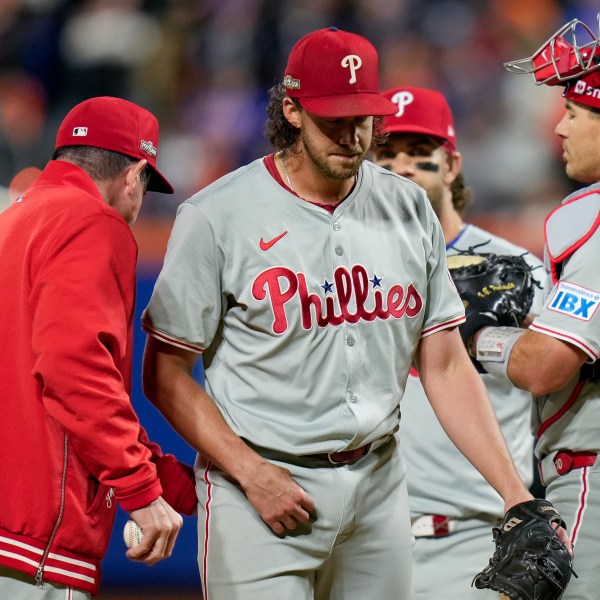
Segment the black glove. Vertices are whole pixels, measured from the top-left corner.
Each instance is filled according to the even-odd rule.
[[[545,500],[535,499],[514,506],[508,510],[500,526],[492,529],[496,547],[495,551],[487,566],[474,578],[472,585],[479,589],[489,588],[502,593],[515,600],[558,600],[563,594],[573,572],[569,552],[551,525],[555,523],[565,528],[564,522],[552,504]]]
[[[483,326],[509,326],[520,327],[525,319],[531,307],[534,296],[534,286],[540,286],[531,274],[532,268],[522,256],[487,254],[475,254],[471,252],[466,252],[447,257],[449,271],[465,307],[466,321],[459,329],[464,343],[467,348],[474,333]]]

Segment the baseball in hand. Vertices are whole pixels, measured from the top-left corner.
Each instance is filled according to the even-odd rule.
[[[138,545],[141,541],[143,534],[141,530],[137,524],[132,520],[128,520],[124,527],[123,535],[125,543],[128,548],[132,548]]]

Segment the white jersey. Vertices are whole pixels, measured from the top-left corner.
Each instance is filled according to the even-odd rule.
[[[483,514],[503,517],[504,511],[502,499],[483,477],[454,446],[440,425],[427,399],[417,373],[413,370],[409,378],[401,406],[402,418],[400,432],[401,445],[407,467],[410,508],[412,517],[435,514],[464,519]],[[533,476],[533,449],[534,439],[531,432],[532,395],[488,373],[482,376],[514,461],[524,482],[530,486]],[[459,236],[446,247],[448,255],[473,248],[476,252],[509,255],[525,255],[527,262],[534,268],[532,275],[540,283],[530,312],[536,314],[540,312],[542,305],[542,287],[547,276],[542,262],[526,250],[473,225],[466,225]]]
[[[546,259],[553,276],[543,310],[531,325],[531,329],[575,345],[588,355],[590,364],[600,357],[600,271],[598,260],[600,253],[600,230],[598,226],[600,211],[600,184],[595,184],[566,198],[561,205],[550,214],[546,222]],[[541,458],[553,451],[564,449],[600,452],[600,381],[590,381],[577,376],[561,390],[536,399],[536,410],[534,416],[534,431],[539,439],[535,453]]]
[[[367,161],[361,167],[352,193],[331,213],[286,191],[268,171],[262,158],[218,180],[180,206],[168,246],[165,262],[142,321],[146,331],[164,341],[202,354],[207,390],[236,434],[256,445],[298,455],[353,449],[392,434],[398,427],[400,401],[416,347],[421,337],[464,322],[464,309],[447,271],[441,227],[421,187]]]

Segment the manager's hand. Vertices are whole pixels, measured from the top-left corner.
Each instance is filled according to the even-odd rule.
[[[137,523],[143,534],[140,544],[128,550],[126,556],[132,560],[152,565],[165,558],[171,556],[177,536],[183,524],[183,518],[160,496],[147,506],[130,512],[131,519]]]

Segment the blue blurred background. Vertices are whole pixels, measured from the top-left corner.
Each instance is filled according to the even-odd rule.
[[[102,564],[102,585],[100,597],[104,599],[119,598],[184,598],[183,593],[200,599],[200,582],[197,564],[197,547],[196,518],[184,517],[184,525],[179,535],[173,555],[168,560],[162,561],[151,567],[131,561],[125,557],[125,547],[122,534],[124,525],[128,518],[128,514],[119,509],[108,552]],[[160,444],[165,453],[173,453],[182,461],[193,465],[195,454],[189,446],[179,437],[158,412],[145,398],[141,390],[141,363],[146,336],[139,327],[135,330],[134,349],[134,363],[139,367],[134,369],[132,385],[134,391],[132,400],[141,421],[148,433],[150,439]],[[142,268],[138,273],[136,315],[137,322],[140,322],[142,311],[150,299],[156,275],[153,271],[148,271]],[[202,382],[201,367],[196,374],[197,379]]]
[[[534,86],[530,77],[510,75],[502,68],[502,62],[531,55],[555,30],[575,16],[582,19],[597,33],[598,0],[0,0],[0,211],[10,200],[8,189],[16,174],[28,166],[43,168],[51,154],[58,124],[73,104],[95,95],[117,95],[134,101],[155,112],[162,126],[158,164],[177,189],[172,197],[148,193],[134,230],[139,248],[138,290],[133,403],[152,439],[190,464],[195,456],[142,395],[140,377],[144,339],[138,318],[148,299],[162,260],[175,212],[181,201],[227,172],[271,151],[263,135],[267,90],[281,79],[289,50],[301,36],[317,28],[332,25],[367,36],[378,48],[382,89],[403,85],[431,87],[446,93],[455,115],[458,147],[464,157],[464,178],[474,189],[475,200],[466,218],[541,255],[543,244],[543,224],[546,214],[574,187],[564,174],[560,144],[553,131],[564,109],[559,89]],[[102,599],[200,598],[196,553],[196,520],[187,518],[173,557],[151,568],[127,561],[121,531],[127,516],[121,512],[105,562]]]

